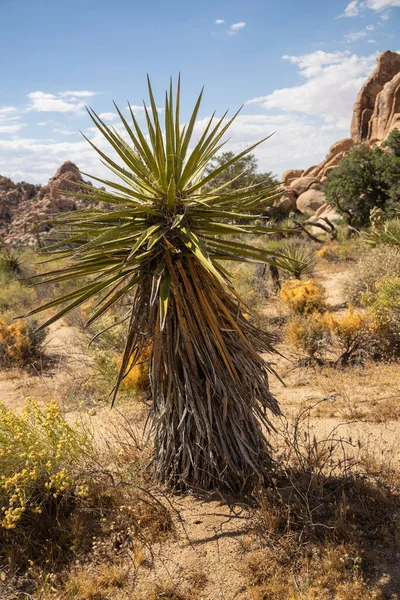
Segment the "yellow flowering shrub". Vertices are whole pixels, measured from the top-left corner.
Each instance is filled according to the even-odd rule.
[[[5,320],[0,318],[0,368],[19,367],[28,366],[40,358],[42,352],[42,348],[47,332],[43,331],[32,334],[36,327],[36,323],[20,320],[10,323]]]
[[[48,509],[50,503],[62,498],[69,494],[83,495],[87,489],[85,483],[78,474],[78,467],[92,452],[91,438],[83,428],[71,427],[62,415],[56,402],[50,402],[45,408],[41,408],[37,402],[28,398],[20,415],[0,404],[0,525],[6,529],[14,529],[25,515],[40,514]]]
[[[322,287],[314,280],[303,281],[299,280],[288,280],[282,285],[281,294],[281,298],[291,312],[302,314],[310,314],[316,311],[324,311],[326,307],[324,292]]]

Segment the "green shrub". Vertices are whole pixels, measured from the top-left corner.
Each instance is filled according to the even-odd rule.
[[[370,210],[377,206],[385,211],[389,210],[399,202],[400,196],[400,158],[393,152],[389,152],[377,147],[370,149],[363,145],[359,145],[351,150],[340,162],[338,166],[329,173],[326,188],[328,203],[335,205],[339,211],[347,217],[351,214],[351,224],[361,228],[369,225]]]

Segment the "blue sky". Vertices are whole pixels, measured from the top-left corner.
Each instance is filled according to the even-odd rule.
[[[206,0],[195,2],[188,0],[155,0],[151,2],[131,0],[0,0],[0,52],[3,59],[0,72],[0,174],[18,180],[45,183],[63,161],[71,159],[84,171],[97,175],[102,172],[97,156],[79,134],[80,129],[102,145],[84,109],[84,104],[89,104],[111,124],[117,123],[112,99],[124,109],[128,98],[132,105],[139,105],[146,96],[146,72],[150,74],[160,106],[170,76],[182,75],[184,118],[189,111],[201,87],[205,85],[204,101],[196,131],[200,133],[204,119],[215,110],[220,114],[228,108],[233,112],[244,103],[244,108],[232,129],[228,149],[239,150],[274,131],[274,136],[257,151],[260,169],[278,173],[287,168],[306,167],[321,161],[333,142],[348,135],[352,107],[359,88],[374,67],[377,54],[385,50],[400,51],[400,0]]]

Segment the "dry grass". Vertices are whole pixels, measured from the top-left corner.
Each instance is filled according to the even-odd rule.
[[[261,490],[258,497],[258,507],[253,514],[252,525],[254,545],[239,566],[247,581],[247,589],[251,598],[274,600],[350,600],[396,598],[390,589],[379,581],[380,563],[383,554],[393,555],[399,547],[400,535],[399,497],[398,485],[390,485],[388,480],[383,481],[380,475],[368,473],[370,467],[369,456],[364,455],[365,462],[361,461],[357,445],[350,438],[342,437],[337,427],[321,438],[316,438],[311,425],[310,408],[300,412],[294,420],[284,422],[280,432],[283,442],[278,456],[279,466],[271,487]]]
[[[57,593],[58,600],[105,600],[116,599],[119,590],[121,590],[127,582],[129,577],[129,570],[126,565],[114,564],[102,564],[93,568],[77,570],[70,576],[69,580],[61,594]],[[56,597],[50,593],[47,597],[49,600]]]
[[[292,554],[295,550],[289,547],[283,548],[270,548],[259,551],[254,551],[245,558],[243,568],[249,582],[248,590],[250,599],[256,600],[382,600],[386,597],[381,589],[368,585],[363,579],[361,571],[361,559],[354,548],[344,545],[310,550],[303,557],[297,558],[294,568]]]

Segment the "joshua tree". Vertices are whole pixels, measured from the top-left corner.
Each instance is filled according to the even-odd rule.
[[[82,197],[112,208],[92,208],[64,215],[57,228],[64,236],[56,256],[67,258],[67,266],[45,273],[44,280],[48,282],[92,276],[90,283],[35,310],[30,314],[62,304],[66,305],[41,326],[47,326],[93,296],[101,296],[87,324],[93,323],[122,298],[129,299],[130,307],[126,317],[126,344],[113,400],[124,377],[140,358],[146,348],[151,346],[150,373],[156,478],[173,486],[203,489],[223,488],[237,490],[265,472],[269,463],[270,447],[264,433],[272,427],[267,413],[279,414],[279,407],[268,386],[268,374],[273,368],[260,357],[261,352],[273,352],[273,336],[257,328],[244,316],[242,304],[231,284],[225,261],[269,262],[275,254],[243,240],[243,236],[269,234],[271,229],[258,225],[260,218],[255,212],[276,190],[264,182],[247,187],[225,191],[231,181],[213,187],[221,174],[253,150],[262,140],[211,171],[207,170],[211,160],[224,144],[222,139],[237,114],[230,119],[211,117],[202,133],[194,139],[193,133],[202,97],[201,92],[190,118],[183,128],[180,124],[180,81],[175,92],[170,88],[166,95],[163,129],[149,81],[150,106],[143,105],[148,133],[143,132],[130,108],[131,126],[116,106],[125,131],[124,138],[116,129],[106,126],[94,111],[89,109],[91,119],[115,152],[116,158],[111,158],[89,141],[119,182],[92,177],[108,188],[94,190],[89,186],[77,193]]]

